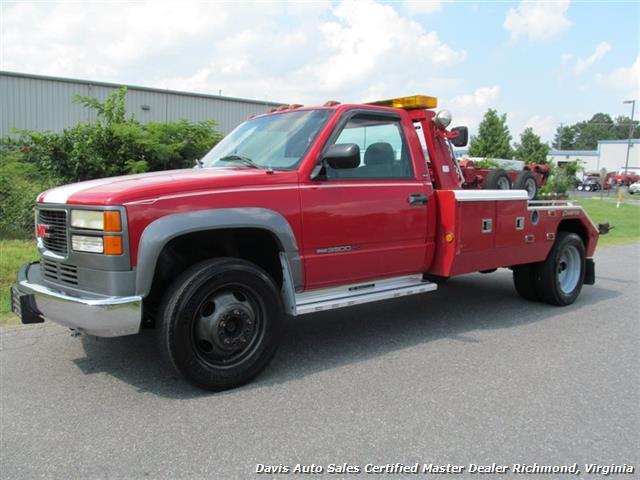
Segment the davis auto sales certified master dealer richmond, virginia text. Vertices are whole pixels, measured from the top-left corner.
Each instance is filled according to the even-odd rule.
[[[423,463],[418,463],[407,465],[401,463],[356,465],[347,463],[337,464],[332,463],[325,466],[316,464],[276,465],[268,465],[260,463],[256,465],[255,473],[262,474],[361,474],[461,474],[465,473],[478,474],[569,474],[580,475],[582,471],[577,463],[562,465],[548,465],[516,463],[511,465],[506,465],[494,463],[487,465],[473,464],[463,465]],[[632,474],[636,471],[634,466],[626,464],[615,465],[584,464],[584,472],[588,474],[606,475],[615,474]]]

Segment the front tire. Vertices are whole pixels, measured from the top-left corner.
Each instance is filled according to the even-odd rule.
[[[256,265],[240,259],[230,258],[219,258],[198,263],[179,276],[168,290],[160,311],[160,323],[157,327],[159,344],[162,354],[179,374],[198,387],[214,391],[232,388],[247,383],[266,367],[276,352],[284,315],[281,299],[275,284],[269,275]]]
[[[546,260],[535,267],[535,274],[534,287],[541,301],[554,305],[564,306],[572,304],[580,294],[584,282],[585,272],[585,247],[580,237],[576,233],[559,232],[555,242]]]

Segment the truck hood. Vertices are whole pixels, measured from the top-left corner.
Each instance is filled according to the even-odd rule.
[[[267,185],[297,182],[297,172],[279,171],[269,174],[264,169],[240,168],[192,168],[106,178],[70,184],[45,191],[38,198],[39,203],[90,205],[122,205],[129,202],[154,199],[168,195],[251,185]]]

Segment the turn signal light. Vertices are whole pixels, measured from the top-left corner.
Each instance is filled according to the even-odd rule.
[[[104,236],[104,255],[122,255],[123,251],[123,245],[121,236]]]
[[[116,211],[104,211],[104,231],[109,232],[118,232],[122,231],[122,226],[120,212]]]
[[[437,108],[437,98],[423,95],[412,95],[414,96],[400,97],[392,99],[369,102],[368,104],[372,105],[383,106],[408,110],[418,109]]]
[[[453,242],[455,238],[454,234],[449,232],[445,236],[445,240],[447,243],[451,243]]]

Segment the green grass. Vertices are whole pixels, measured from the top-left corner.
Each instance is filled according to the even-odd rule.
[[[33,240],[8,240],[0,239],[0,325],[15,324],[20,324],[18,317],[11,313],[9,286],[15,281],[17,269],[25,263],[38,259],[38,253]]]
[[[616,202],[612,199],[583,199],[578,201],[587,211],[596,224],[600,222],[607,222],[616,227],[608,234],[600,237],[599,246],[608,246],[640,241],[640,204],[622,204],[620,208],[616,208]],[[21,265],[30,261],[38,260],[38,253],[33,240],[8,240],[0,239],[0,325],[19,324],[19,319],[11,313],[9,287],[15,280],[17,271]]]
[[[598,242],[598,247],[603,247],[640,241],[640,205],[635,203],[623,203],[617,209],[615,199],[594,199],[578,199],[578,203],[583,206],[593,221],[597,224],[603,222],[608,222],[615,228],[606,235],[601,236]]]

